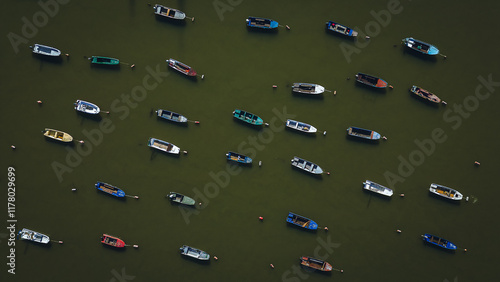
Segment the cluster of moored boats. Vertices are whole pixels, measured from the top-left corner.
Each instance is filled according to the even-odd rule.
[[[408,48],[422,54],[434,56],[440,53],[435,46],[410,37],[403,39],[403,44]],[[322,95],[325,91],[332,92],[319,84],[296,82],[291,86],[292,93],[308,95]],[[155,15],[177,21],[181,21],[187,18],[194,22],[194,17],[190,18],[182,11],[157,4],[153,7]],[[325,172],[320,166],[310,161],[295,156],[290,160],[293,167],[314,175],[320,175]],[[315,230],[319,228],[316,222],[304,216],[289,212],[285,222],[297,227],[309,230]],[[459,201],[463,199],[463,195],[454,189],[441,185],[432,183],[429,189],[430,193],[440,196],[453,201]],[[392,88],[386,81],[381,78],[363,73],[359,73],[355,76],[358,83],[379,89]],[[150,137],[147,143],[149,147],[166,153],[178,155],[182,151],[179,147],[169,142],[155,138]],[[261,117],[241,109],[235,109],[232,113],[234,119],[255,126],[267,125]],[[372,130],[352,126],[346,129],[348,136],[373,141],[381,139],[381,134]],[[281,26],[274,20],[256,17],[248,17],[245,22],[249,28],[255,28],[267,30],[274,30]],[[334,269],[330,263],[316,258],[304,256],[299,259],[303,266],[322,271],[328,272]],[[169,67],[189,77],[199,77],[203,79],[205,75],[199,75],[192,67],[172,58],[166,60]],[[52,240],[46,235],[26,228],[18,232],[19,238],[43,244],[47,244]],[[113,185],[102,182],[96,182],[95,188],[104,193],[119,198],[129,197],[138,198],[138,196],[127,195],[123,190]],[[287,128],[307,134],[314,134],[319,130],[312,125],[296,120],[288,119],[285,123]],[[363,189],[387,197],[392,197],[394,191],[382,185],[366,179],[363,183]],[[164,119],[176,123],[186,123],[191,120],[181,114],[165,109],[158,109],[156,113],[158,118]],[[353,29],[330,20],[326,25],[326,30],[349,37],[355,37],[359,34]],[[89,115],[98,115],[101,111],[97,105],[87,101],[77,100],[74,104],[74,110]],[[444,239],[434,235],[424,233],[423,240],[433,245],[450,250],[457,250],[456,245]],[[43,132],[44,136],[53,140],[68,143],[73,141],[73,137],[68,133],[54,129],[46,128]],[[180,250],[183,255],[200,260],[210,260],[210,255],[204,251],[183,244]],[[39,44],[35,44],[32,48],[33,53],[40,55],[52,57],[59,57],[62,53],[56,48]],[[196,200],[176,192],[171,192],[166,197],[173,203],[189,206],[196,206]],[[417,96],[434,103],[442,103],[441,99],[427,90],[414,85],[409,90]],[[91,64],[106,66],[119,66],[121,60],[110,57],[92,56],[88,58]],[[229,151],[225,154],[228,161],[246,165],[252,164],[253,160],[249,157],[233,151]],[[103,233],[101,240],[102,244],[118,248],[123,248],[127,246],[123,240],[118,237]]]

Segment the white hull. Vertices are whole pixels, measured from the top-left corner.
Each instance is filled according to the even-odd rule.
[[[432,193],[437,195],[448,199],[453,200],[459,201],[463,199],[463,195],[459,192],[458,191],[448,187],[441,185],[433,183],[430,186],[429,191]]]
[[[21,239],[40,243],[44,244],[48,244],[50,241],[50,237],[41,233],[24,228],[18,234]]]
[[[301,122],[289,119],[286,123],[286,126],[292,129],[293,129],[297,130],[301,132],[312,133],[316,133],[317,131],[317,130],[314,126]]]
[[[364,186],[364,189],[369,191],[377,193],[385,196],[390,197],[393,195],[393,191],[390,189],[386,187],[379,184],[373,182],[369,180],[365,180],[367,181],[363,182]]]

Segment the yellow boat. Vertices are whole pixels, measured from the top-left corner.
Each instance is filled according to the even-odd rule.
[[[63,142],[69,142],[73,141],[73,137],[67,133],[58,130],[46,128],[45,129],[43,132],[44,136],[53,139]]]

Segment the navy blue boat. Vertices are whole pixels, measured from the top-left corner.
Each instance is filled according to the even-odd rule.
[[[318,226],[318,224],[312,220],[308,218],[301,216],[291,212],[289,212],[288,216],[286,219],[287,222],[294,225],[307,229],[312,230],[317,230]]]
[[[252,163],[252,159],[244,155],[229,151],[226,155],[227,159],[228,160],[244,164],[248,164]]]
[[[125,192],[122,190],[112,185],[105,183],[101,182],[97,182],[95,185],[96,189],[116,197],[122,198],[125,197]]]
[[[270,19],[254,17],[248,17],[246,20],[247,26],[249,27],[265,29],[275,29],[279,26],[278,22],[275,21]]]
[[[423,240],[428,243],[445,249],[455,251],[457,248],[457,246],[447,240],[434,235],[429,234],[425,234],[423,235],[422,236]]]
[[[351,37],[356,37],[358,34],[359,33],[346,26],[340,24],[333,21],[330,21],[326,23],[326,28],[331,31],[336,32],[340,34],[345,35]]]

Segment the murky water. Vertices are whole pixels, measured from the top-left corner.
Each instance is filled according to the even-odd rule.
[[[467,2],[439,3],[428,1],[351,1],[343,3],[336,1],[174,1],[164,4],[181,9],[196,20],[180,24],[156,19],[145,1],[60,1],[45,10],[35,1],[2,1],[1,82],[1,122],[2,206],[7,209],[7,169],[14,166],[16,179],[15,215],[17,231],[27,226],[64,242],[46,247],[16,240],[16,275],[10,275],[5,262],[0,275],[15,281],[310,281],[334,279],[345,281],[496,281],[499,248],[495,235],[499,230],[494,217],[500,211],[493,195],[497,161],[499,85],[496,12],[500,7],[497,1],[474,4]],[[399,42],[408,35],[435,44],[446,57],[427,59],[406,51]],[[429,196],[428,187],[433,182],[459,189],[469,200],[458,205]],[[323,257],[339,270],[327,276],[299,268],[300,255]],[[286,225],[285,220],[289,210],[311,218],[330,231],[306,232]],[[430,232],[448,239],[469,252],[448,253],[424,244],[419,235]],[[354,76],[358,71],[380,76],[395,88],[383,92],[356,85]],[[285,26],[272,33],[247,30],[244,19],[249,16],[270,17]],[[318,100],[291,94],[292,82],[320,83],[329,90]],[[345,131],[350,125],[375,130],[389,139],[375,143],[347,139]],[[289,164],[294,155],[315,162],[331,174],[317,178],[293,169]],[[149,136],[167,140],[190,153],[176,157],[155,152],[146,146]],[[57,62],[32,56],[28,46],[36,43],[47,44],[71,55]],[[182,258],[177,248],[185,244],[200,248],[219,258],[205,265]],[[323,24],[330,19],[360,30],[360,37],[354,41],[326,32]],[[45,140],[41,132],[46,127],[63,130],[86,144],[63,145]],[[74,113],[73,104],[77,99],[91,101],[110,113],[95,119]],[[153,110],[160,108],[173,110],[201,123],[182,126],[157,119]],[[270,126],[253,128],[232,119],[231,113],[236,107],[257,114]],[[448,105],[432,106],[412,96],[408,90],[414,83],[439,95]],[[127,194],[141,196],[121,201],[98,192],[93,185],[100,180],[123,188]],[[171,190],[194,197],[204,204],[196,209],[179,208],[164,198]],[[283,129],[286,117],[313,124],[321,132],[313,137]],[[361,185],[366,178],[394,189],[395,195],[389,200],[364,192]],[[167,58],[174,58],[195,68],[205,79],[190,79],[166,67]],[[140,246],[120,251],[103,247],[98,239],[105,232]],[[253,167],[229,167],[224,156],[227,151],[238,151],[254,158]],[[86,57],[94,55],[116,57],[125,63],[116,69],[91,67]],[[2,229],[0,246],[6,263],[8,254],[8,229]]]

